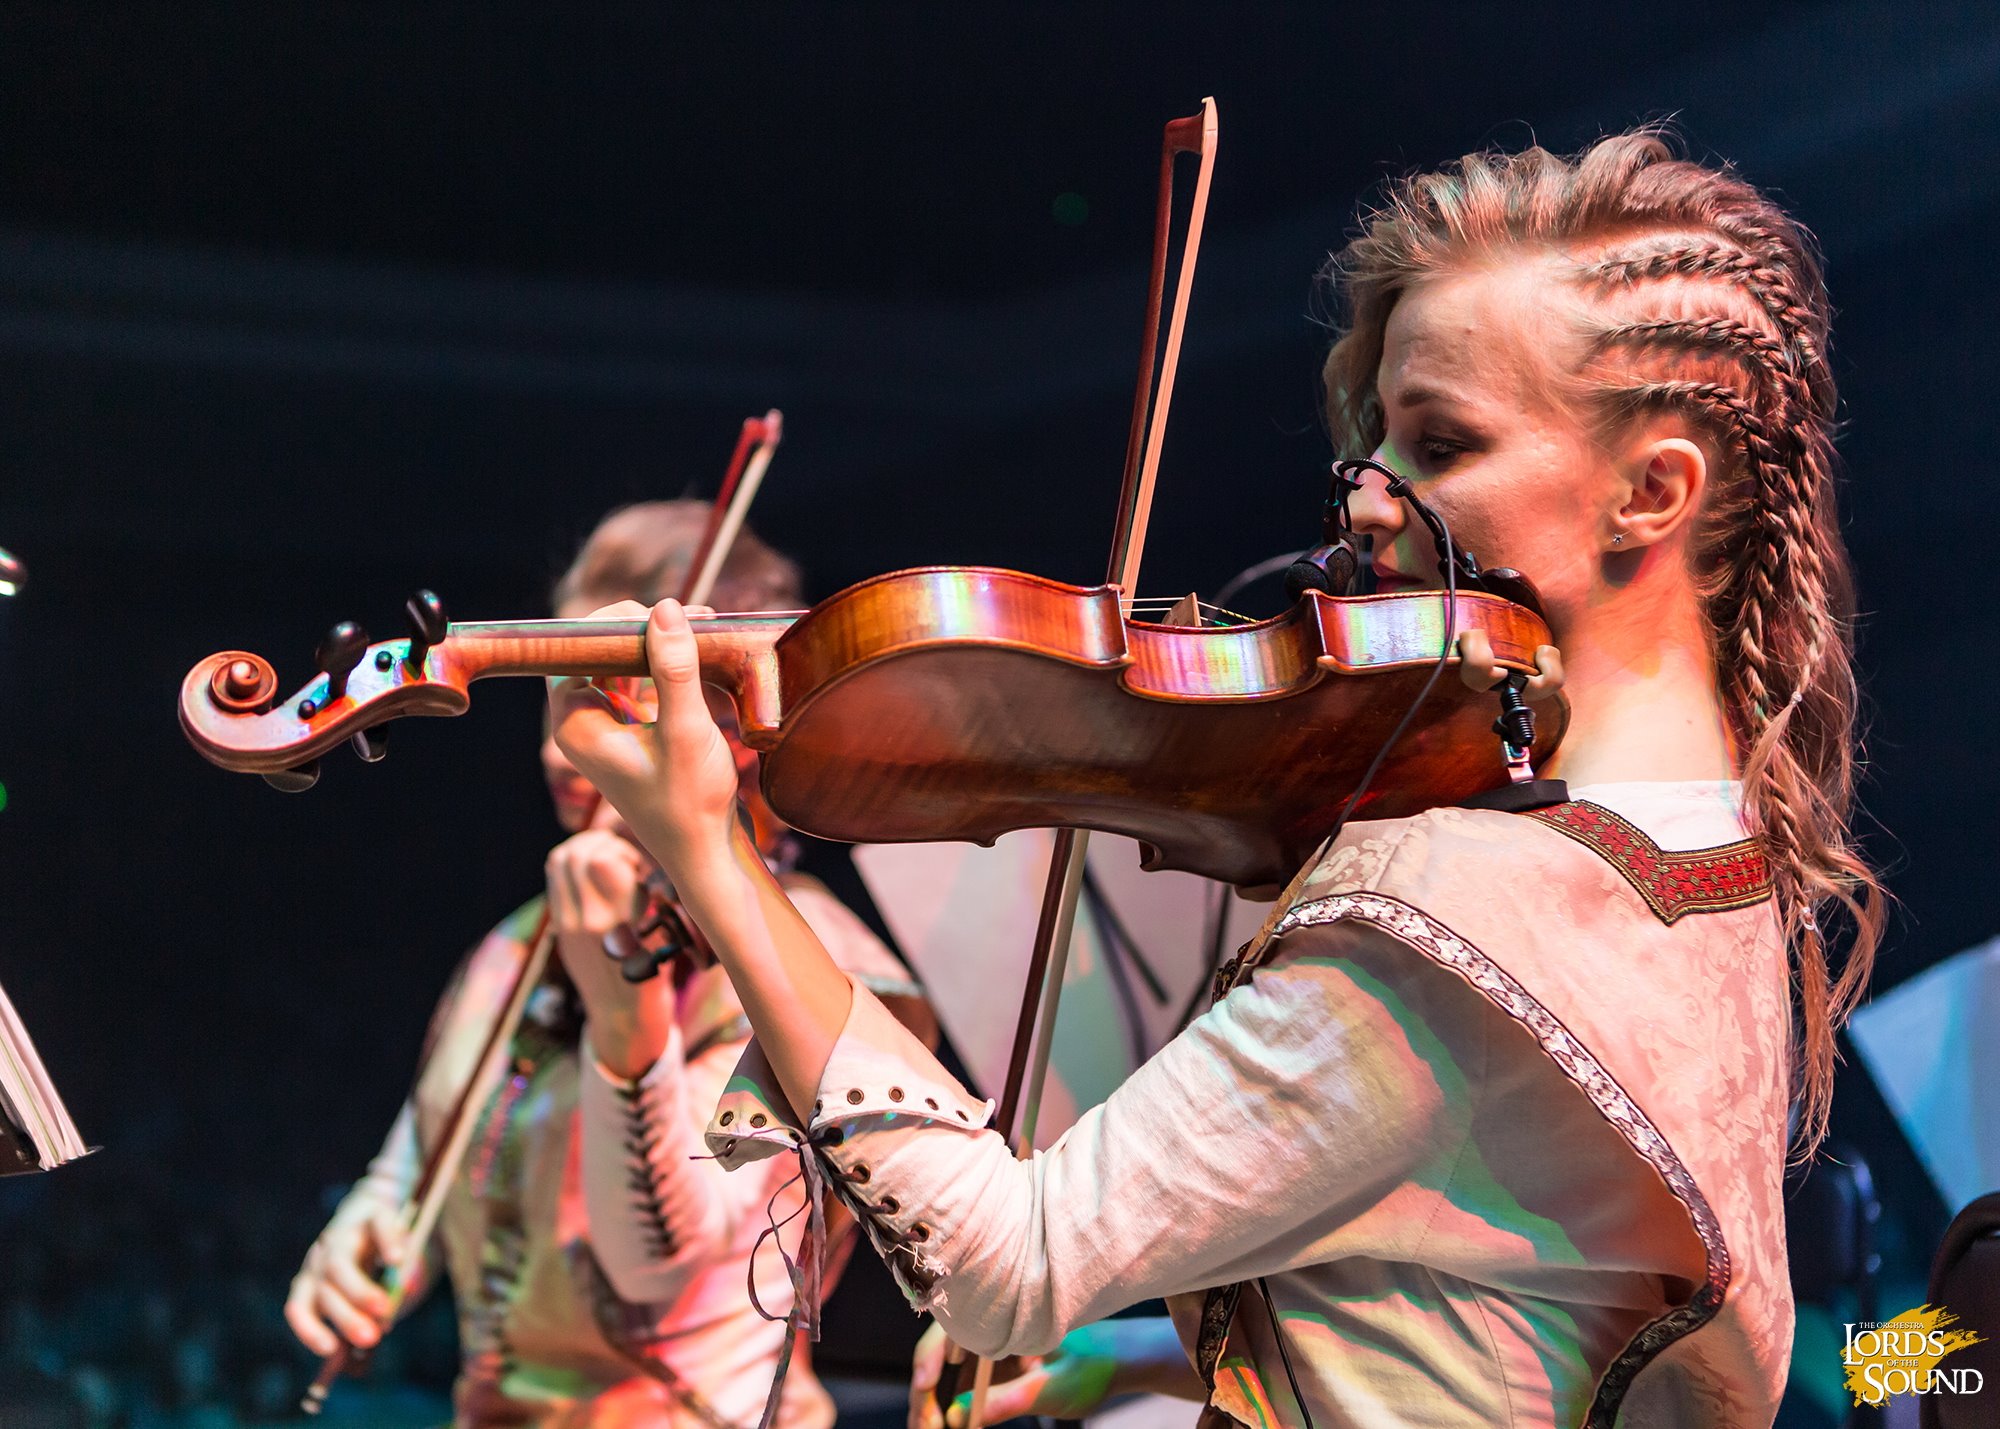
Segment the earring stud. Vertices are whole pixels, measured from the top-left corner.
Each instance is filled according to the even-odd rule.
[[[1611,544],[1614,546],[1622,545],[1625,539],[1624,533],[1617,533],[1613,535]]]

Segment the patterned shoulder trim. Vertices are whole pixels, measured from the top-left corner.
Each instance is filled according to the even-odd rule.
[[[1644,830],[1607,808],[1585,801],[1574,801],[1528,812],[1528,816],[1598,853],[1629,882],[1663,923],[1670,925],[1686,914],[1722,912],[1753,905],[1772,896],[1772,875],[1760,841],[1752,838],[1699,850],[1673,851],[1663,850]]]
[[[1276,948],[1280,935],[1296,927],[1359,920],[1379,928],[1455,973],[1532,1034],[1563,1075],[1579,1089],[1640,1157],[1653,1167],[1686,1210],[1705,1251],[1706,1277],[1690,1299],[1644,1326],[1612,1362],[1600,1380],[1584,1429],[1613,1429],[1626,1394],[1639,1372],[1670,1346],[1705,1325],[1719,1312],[1732,1279],[1731,1258],[1717,1217],[1686,1166],[1666,1138],[1597,1058],[1557,1017],[1486,953],[1425,913],[1382,894],[1359,892],[1322,897],[1296,906],[1276,924],[1264,949]],[[1255,967],[1251,961],[1237,970],[1237,982]]]

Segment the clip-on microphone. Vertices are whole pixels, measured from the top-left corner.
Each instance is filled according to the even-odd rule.
[[[1362,564],[1347,506],[1349,495],[1362,486],[1358,472],[1374,470],[1387,478],[1387,493],[1408,505],[1430,533],[1440,569],[1456,590],[1477,590],[1515,603],[1546,619],[1538,593],[1528,576],[1511,567],[1482,568],[1472,553],[1452,539],[1442,517],[1416,494],[1407,479],[1379,461],[1365,458],[1338,461],[1333,465],[1331,487],[1323,509],[1323,543],[1302,554],[1285,572],[1285,589],[1294,602],[1313,589],[1333,597],[1351,594]],[[1466,806],[1521,811],[1568,801],[1564,781],[1536,778],[1528,759],[1535,735],[1534,714],[1522,695],[1529,677],[1512,671],[1494,686],[1502,707],[1492,731],[1501,738],[1510,783],[1462,802]]]

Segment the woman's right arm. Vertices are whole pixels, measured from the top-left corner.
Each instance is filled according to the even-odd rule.
[[[1399,1259],[1415,1252],[1425,1221],[1406,1204],[1416,1183],[1442,1184],[1470,1129],[1485,1068],[1487,1022],[1477,994],[1368,925],[1342,924],[1291,933],[1280,958],[1194,1023],[1047,1150],[1021,1161],[985,1123],[988,1112],[862,988],[854,989],[851,1014],[829,1057],[804,1134],[915,1306],[933,1311],[957,1343],[984,1355],[1048,1353],[1071,1331],[1140,1301],[1241,1281],[1355,1253]],[[739,1075],[710,1125],[710,1143],[727,1164],[799,1135],[775,1125],[784,1112],[775,1093],[763,1099]]]

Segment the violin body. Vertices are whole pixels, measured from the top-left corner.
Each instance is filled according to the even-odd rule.
[[[782,723],[744,736],[763,751],[763,787],[780,816],[819,836],[855,842],[966,840],[987,844],[1018,828],[1072,826],[1125,834],[1147,846],[1146,867],[1185,870],[1246,887],[1280,885],[1312,854],[1434,666],[1444,639],[1442,593],[1336,599],[1313,593],[1279,618],[1238,627],[1170,626],[1122,619],[1116,588],[1083,589],[1009,571],[940,567],[868,580],[830,599],[775,643]],[[1356,809],[1356,817],[1397,817],[1489,789],[1506,779],[1498,740],[1488,731],[1496,705],[1454,680],[1440,680]],[[1483,595],[1458,597],[1460,628],[1486,628],[1499,662],[1532,672],[1534,649],[1550,637],[1527,610]],[[1567,711],[1542,720],[1537,757],[1555,749]]]
[[[761,753],[764,794],[779,817],[807,834],[849,842],[991,841],[1018,828],[1067,826],[1121,833],[1148,847],[1147,867],[1185,870],[1254,889],[1281,884],[1313,853],[1430,674],[1446,641],[1444,592],[1337,598],[1311,591],[1281,617],[1242,626],[1177,626],[1124,619],[1116,587],[1082,588],[1015,571],[935,566],[880,576],[848,588],[802,615],[721,616],[695,622],[705,678],[736,702],[744,742]],[[638,622],[533,621],[458,625],[412,669],[402,640],[371,647],[330,702],[318,680],[287,704],[257,713],[276,685],[267,663],[237,651],[211,657],[191,671],[182,689],[181,722],[198,749],[224,767],[267,773],[291,768],[365,728],[397,715],[461,713],[473,679],[500,674],[645,675],[643,628]],[[1458,801],[1506,782],[1499,740],[1488,730],[1498,705],[1455,679],[1439,679],[1354,811],[1357,818],[1395,817]],[[1484,630],[1500,666],[1530,673],[1548,627],[1526,608],[1481,592],[1456,596],[1457,631]],[[1546,706],[1532,754],[1537,763],[1555,750],[1567,721],[1566,704]]]

